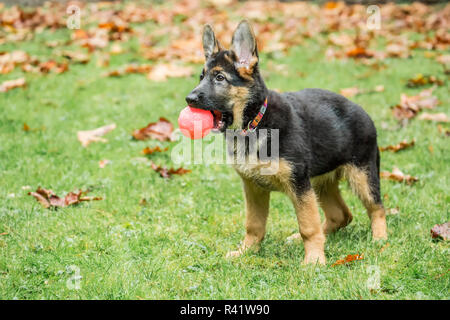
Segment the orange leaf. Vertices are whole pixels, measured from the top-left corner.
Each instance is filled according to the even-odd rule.
[[[336,266],[337,265],[342,265],[350,263],[355,261],[362,260],[364,259],[363,254],[359,255],[360,254],[356,254],[354,255],[347,255],[344,259],[338,260],[333,264],[332,263],[332,267]]]

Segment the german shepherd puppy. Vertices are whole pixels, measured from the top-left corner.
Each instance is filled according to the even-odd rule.
[[[279,129],[279,165],[277,174],[261,176],[258,165],[236,165],[235,169],[242,179],[246,206],[246,235],[239,250],[229,252],[227,256],[238,256],[251,248],[258,248],[264,237],[269,209],[269,196],[271,191],[280,191],[286,193],[292,201],[296,212],[300,232],[289,238],[302,238],[305,250],[304,263],[325,263],[324,247],[325,235],[349,224],[352,220],[352,215],[341,196],[339,189],[339,180],[346,179],[365,207],[371,220],[373,239],[387,239],[385,212],[380,195],[380,183],[379,179],[380,159],[375,126],[368,114],[359,106],[340,95],[322,89],[306,89],[295,92],[278,93],[267,89],[258,67],[259,57],[254,33],[248,22],[244,20],[239,24],[232,37],[232,44],[230,50],[223,49],[217,40],[211,27],[206,24],[203,34],[203,45],[206,61],[200,77],[200,84],[185,98],[189,106],[209,110],[213,113],[215,129],[224,132],[228,128],[245,131],[248,125],[258,114],[267,97],[267,110],[253,131]],[[325,214],[326,220],[321,224],[318,208],[320,204]]]

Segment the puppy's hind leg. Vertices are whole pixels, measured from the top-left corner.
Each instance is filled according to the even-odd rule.
[[[377,148],[374,158],[367,165],[361,166],[347,165],[345,169],[345,175],[352,189],[358,196],[364,205],[371,220],[372,235],[374,240],[387,239],[387,231],[385,211],[381,199],[380,192],[379,169],[379,153]]]
[[[266,223],[269,211],[269,207],[270,191],[264,189],[255,184],[250,180],[243,178],[243,180],[246,208],[246,234],[241,247],[236,251],[231,251],[227,253],[226,257],[236,257],[241,255],[250,248],[254,249],[258,249],[260,243],[264,238],[266,230]]]
[[[352,221],[353,217],[349,209],[342,198],[339,189],[339,181],[335,179],[326,182],[317,189],[317,193],[319,198],[319,202],[325,214],[326,219],[323,225],[323,229],[325,234],[329,234],[336,231],[341,228],[345,227]]]

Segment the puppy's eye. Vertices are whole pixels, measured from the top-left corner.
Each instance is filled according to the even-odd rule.
[[[216,80],[218,81],[222,81],[226,79],[225,78],[223,75],[219,74],[216,76]]]
[[[199,78],[200,78],[200,81],[203,80],[204,76],[202,73]]]

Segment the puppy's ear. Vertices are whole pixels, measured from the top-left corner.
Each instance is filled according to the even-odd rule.
[[[219,43],[216,39],[213,31],[210,25],[205,25],[203,32],[203,47],[206,60],[212,55],[220,51],[221,47]]]
[[[258,61],[258,56],[256,40],[252,28],[247,20],[242,20],[239,24],[232,37],[232,42],[231,49],[235,54],[237,59],[236,66],[238,69],[243,67],[250,71],[254,68]]]

